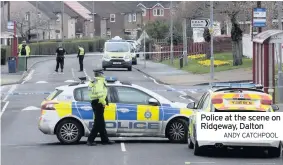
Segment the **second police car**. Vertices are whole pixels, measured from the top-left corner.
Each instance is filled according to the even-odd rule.
[[[188,123],[189,116],[194,112],[190,109],[186,108],[187,104],[169,101],[169,100],[154,92],[140,86],[134,84],[117,81],[112,77],[107,78],[108,97],[110,104],[106,107],[104,115],[105,117],[107,130],[110,137],[124,136],[135,137],[133,136],[150,137],[166,137],[172,142],[187,143]],[[45,134],[57,135],[59,141],[66,144],[70,144],[79,142],[82,136],[88,136],[92,127],[94,119],[94,115],[92,109],[89,98],[88,83],[82,81],[82,82],[64,86],[57,87],[55,91],[42,102],[41,107],[41,114],[38,125],[40,130]],[[85,78],[80,79],[85,80]]]
[[[246,83],[232,84],[219,83],[214,85],[214,87],[203,94],[197,105],[193,103],[187,106],[197,111],[195,114],[191,116],[189,128],[188,139],[188,146],[190,149],[194,149],[194,154],[199,155],[204,154],[209,148],[234,149],[245,148],[268,149],[268,154],[273,157],[280,157],[281,153],[281,147],[282,145],[280,141],[258,141],[252,142],[238,141],[236,140],[232,142],[206,141],[199,141],[197,137],[196,120],[196,114],[198,111],[207,112],[274,112],[279,110],[278,106],[272,104],[272,96],[263,92],[260,88],[262,88],[262,86],[255,84]]]

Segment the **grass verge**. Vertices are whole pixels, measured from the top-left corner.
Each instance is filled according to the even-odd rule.
[[[215,60],[228,61],[230,62],[230,65],[227,65],[214,67],[215,72],[218,72],[223,71],[236,69],[243,68],[251,69],[252,67],[252,59],[247,58],[243,58],[243,65],[239,66],[234,66],[232,65],[233,59],[232,53],[230,52],[226,52],[224,53],[218,53],[214,54],[215,56]],[[195,60],[189,59],[188,62],[188,66],[185,66],[181,69],[195,74],[202,74],[209,73],[210,71],[210,66],[205,66],[198,63],[199,60]],[[166,64],[174,67],[176,68],[180,68],[180,61],[179,59],[175,59],[173,63],[173,64],[174,65],[170,64],[170,60],[166,60],[161,63]]]

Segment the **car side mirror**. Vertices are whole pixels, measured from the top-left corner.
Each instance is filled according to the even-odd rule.
[[[188,104],[187,107],[189,109],[195,109],[195,102],[192,102]]]
[[[272,104],[274,105],[271,105],[273,110],[275,111],[275,112],[279,110],[279,109],[278,105]]]
[[[150,98],[148,102],[149,102],[150,105],[154,106],[158,106],[159,104],[157,100],[153,98]]]

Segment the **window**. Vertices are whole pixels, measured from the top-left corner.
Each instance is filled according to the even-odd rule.
[[[207,93],[205,93],[201,98],[198,103],[197,108],[198,109],[202,109],[203,105],[207,95],[209,94]]]
[[[106,42],[105,45],[105,51],[108,52],[129,52],[130,50],[130,45],[128,43],[124,42]]]
[[[208,94],[205,99],[203,105],[203,107],[201,108],[206,109],[209,103],[210,99],[210,95]]]
[[[115,87],[115,90],[116,88],[118,94],[118,98],[117,103],[135,104],[147,105],[149,104],[148,102],[151,97],[147,94],[143,92],[133,88],[125,87]]]
[[[128,22],[132,22],[132,14],[128,14]]]
[[[38,18],[41,18],[41,12],[38,12]]]
[[[115,22],[115,14],[110,14],[110,22]]]
[[[153,15],[156,16],[164,16],[164,10],[162,9],[154,9],[153,11]]]
[[[133,22],[136,22],[136,13],[134,13],[133,16]]]
[[[146,16],[146,9],[145,8],[141,8],[142,11],[143,9],[142,16]]]
[[[80,87],[82,88],[78,88],[74,90],[74,97],[76,101],[90,102],[88,101],[90,101],[89,94],[90,91],[89,91],[88,87]],[[108,93],[108,97],[109,99],[109,95]],[[109,89],[108,92],[109,94]],[[109,101],[110,103],[110,100]]]
[[[25,20],[28,21],[29,19],[29,14],[27,12],[25,15]]]

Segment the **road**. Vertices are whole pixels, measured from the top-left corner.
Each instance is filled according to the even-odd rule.
[[[2,87],[2,93],[9,93],[12,95],[5,95],[1,97],[4,102],[2,102],[2,111],[1,115],[2,125],[1,133],[2,137],[1,154],[3,165],[30,165],[34,164],[43,165],[57,164],[62,165],[76,165],[80,164],[89,165],[171,165],[197,164],[200,165],[205,164],[228,165],[268,164],[282,165],[282,158],[272,159],[263,159],[261,155],[257,154],[256,156],[244,154],[233,153],[222,155],[196,157],[191,150],[189,150],[186,144],[170,144],[167,139],[153,138],[110,138],[116,140],[116,144],[108,146],[101,145],[90,147],[85,145],[86,138],[82,138],[82,143],[77,145],[60,145],[57,140],[56,136],[45,135],[38,130],[37,121],[40,114],[40,103],[47,95],[43,92],[52,92],[56,86],[71,84],[64,81],[77,80],[77,77],[86,76],[93,76],[92,70],[101,66],[100,56],[90,56],[85,58],[85,72],[78,72],[78,60],[75,58],[67,58],[65,61],[65,69],[64,74],[54,73],[55,61],[48,61],[36,65],[27,78],[20,84]],[[149,78],[137,71],[112,70],[104,72],[108,76],[115,76],[120,80],[127,80],[131,82],[153,90],[171,100],[188,103],[190,100],[183,97],[184,92],[167,91],[170,89],[180,89],[185,87],[172,86],[165,86]]]

